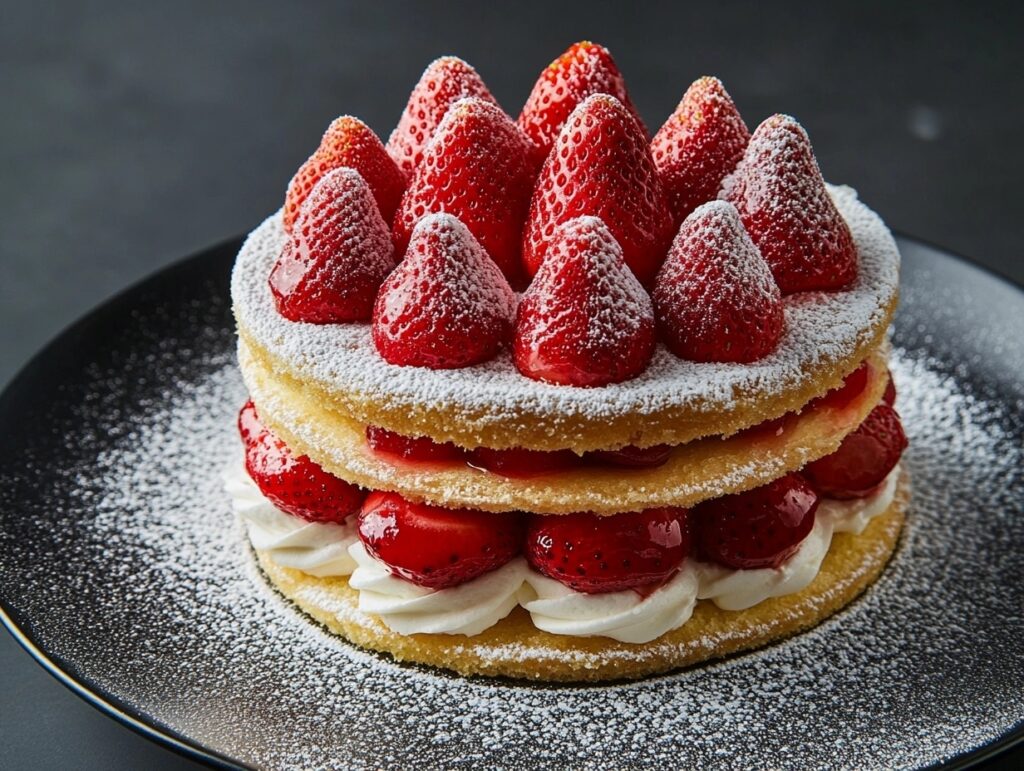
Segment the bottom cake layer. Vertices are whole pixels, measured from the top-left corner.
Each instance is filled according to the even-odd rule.
[[[273,585],[307,614],[356,645],[390,654],[398,660],[447,668],[464,675],[502,676],[547,681],[595,681],[636,678],[664,672],[765,645],[815,625],[851,602],[879,576],[896,546],[910,496],[909,478],[902,472],[894,500],[885,512],[873,518],[861,534],[837,533],[814,581],[799,593],[769,599],[744,611],[725,611],[708,601],[699,601],[689,622],[646,644],[628,644],[601,637],[569,637],[537,630],[526,611],[518,607],[499,623],[474,636],[428,634],[400,635],[388,629],[381,621],[358,610],[358,594],[343,577],[320,578],[276,564],[267,552],[258,552],[259,563]]]

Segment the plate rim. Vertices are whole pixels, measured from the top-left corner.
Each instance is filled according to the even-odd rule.
[[[146,739],[187,759],[220,769],[249,769],[253,767],[217,751],[157,721],[150,715],[130,706],[81,674],[72,674],[71,662],[49,655],[37,642],[30,631],[32,625],[0,595],[0,623],[21,647],[51,676],[90,706]],[[176,273],[194,270],[204,262],[211,262],[224,251],[237,252],[248,235],[243,234],[224,239],[174,261],[135,281],[99,302],[77,319],[54,335],[22,365],[0,391],[0,405],[12,398],[22,380],[30,376],[32,371],[51,355],[51,350],[67,337],[75,335],[107,314],[112,313],[132,295],[152,285],[160,284]],[[987,743],[927,767],[933,769],[962,769],[978,767],[1024,745],[1024,718],[1006,732]],[[1009,276],[970,257],[929,240],[893,230],[897,242],[913,243],[954,262],[960,262],[1002,283],[1024,295],[1024,285]]]

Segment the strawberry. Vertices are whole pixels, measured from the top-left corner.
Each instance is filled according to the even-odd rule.
[[[543,262],[555,228],[566,221],[585,215],[601,218],[621,247],[626,262],[644,285],[649,285],[663,259],[672,235],[672,223],[665,196],[643,133],[627,109],[615,97],[595,94],[582,102],[567,120],[539,174],[530,204],[530,212],[523,234],[523,260],[530,275],[536,274]]]
[[[609,450],[593,451],[587,454],[588,458],[604,465],[629,468],[649,468],[658,467],[666,463],[674,448],[670,445],[661,444],[645,448],[628,446],[615,450]]]
[[[866,388],[869,380],[870,369],[867,362],[862,362],[858,367],[845,377],[842,385],[813,400],[808,404],[808,408],[813,408],[821,406],[825,406],[835,409],[842,409],[855,400]]]
[[[525,555],[531,566],[543,574],[578,592],[591,594],[623,591],[661,583],[669,579],[680,567],[689,552],[690,537],[687,509],[666,507],[609,516],[580,513],[557,516],[530,515],[527,520]]]
[[[445,117],[425,153],[423,163],[411,181],[404,195],[393,224],[393,237],[397,249],[404,250],[415,225],[424,215],[436,212],[446,212],[460,219],[511,281],[518,284],[521,275],[520,240],[533,182],[529,158],[529,141],[500,108],[484,100],[473,98],[458,101]]]
[[[742,493],[729,495],[702,503],[694,509],[698,550],[701,559],[737,569],[777,568],[796,552],[813,527],[819,500],[817,493],[799,474],[791,473],[766,485]]]
[[[407,105],[387,143],[387,151],[405,176],[407,180],[411,180],[422,163],[425,151],[436,131],[452,105],[464,98],[475,97],[496,105],[497,101],[474,68],[463,60],[453,56],[446,56],[435,60],[426,68],[410,95]]]
[[[240,411],[238,419],[238,428],[245,446],[245,461],[247,473],[267,499],[280,510],[311,522],[328,523],[341,523],[351,514],[359,510],[365,496],[361,489],[328,473],[306,456],[297,456],[261,422],[253,402],[249,399]]]
[[[437,463],[454,462],[463,460],[465,451],[450,442],[438,443],[428,437],[410,437],[376,426],[368,425],[365,431],[366,440],[369,447],[375,452],[396,457],[406,461]]]
[[[523,533],[522,518],[516,513],[495,514],[471,510],[454,510],[409,501],[394,493],[374,492],[367,497],[358,518],[358,534],[365,548],[374,557],[387,565],[393,574],[426,588],[442,589],[459,585],[502,566],[520,553]]]
[[[390,224],[406,184],[404,177],[374,132],[360,120],[351,116],[342,116],[332,122],[325,133],[317,150],[297,171],[289,185],[283,210],[284,229],[291,234],[301,206],[319,180],[330,171],[342,167],[348,167],[358,171],[370,188],[383,218]]]
[[[750,139],[750,133],[731,98],[720,81],[713,77],[701,77],[689,87],[675,111],[658,131],[651,143],[651,153],[660,178],[666,191],[675,223],[680,223],[698,206],[716,198],[723,179],[735,169]]]
[[[894,406],[897,394],[893,378],[890,371],[888,382],[882,398],[883,402],[891,407]]]
[[[537,148],[539,162],[546,157],[568,117],[583,100],[595,94],[607,94],[619,100],[638,124],[639,131],[646,140],[647,130],[627,91],[624,79],[608,50],[602,46],[588,41],[583,41],[574,44],[541,72],[518,119],[518,124]]]
[[[898,415],[888,404],[879,403],[857,429],[845,438],[837,451],[806,466],[802,472],[821,494],[832,498],[845,499],[865,497],[871,494],[884,480],[898,462],[908,442]]]
[[[857,275],[857,253],[850,229],[836,208],[825,186],[807,134],[796,120],[786,115],[773,115],[757,127],[735,172],[724,180],[720,196],[735,205],[751,237],[769,264],[783,294],[814,290],[839,290],[852,283]]]
[[[567,222],[554,231],[548,257],[520,302],[515,326],[514,358],[520,372],[532,378],[565,385],[598,386],[630,379],[645,369],[653,353],[655,341],[653,309],[650,298],[624,262],[622,251],[604,223],[594,217],[583,217]]]
[[[683,222],[656,280],[653,297],[659,330],[666,345],[680,358],[701,362],[751,362],[770,354],[777,346],[784,330],[784,317],[780,291],[767,264],[747,234],[734,207],[724,201],[712,201],[699,207]]]
[[[481,447],[471,451],[469,463],[475,467],[509,478],[529,478],[564,471],[581,465],[580,457],[570,450],[549,451],[531,450],[523,448],[504,449],[500,450]]]
[[[490,359],[509,338],[514,317],[516,297],[502,273],[466,227],[452,215],[443,213],[426,216],[416,225],[404,259],[381,286],[373,312],[372,333],[374,343],[381,356],[392,364],[443,369],[464,367]]]
[[[382,218],[369,187],[358,172],[345,167],[328,172],[316,185],[301,207],[295,231],[284,247],[269,277],[269,283],[279,312],[287,319],[321,324],[369,320],[378,288],[395,264],[394,251],[386,224]]]

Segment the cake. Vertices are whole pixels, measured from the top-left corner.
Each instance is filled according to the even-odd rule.
[[[356,117],[337,118],[288,186],[284,207],[251,232],[237,257],[231,285],[241,371],[250,396],[238,417],[245,458],[225,473],[226,486],[265,578],[307,615],[358,646],[459,673],[553,681],[590,681],[643,677],[760,646],[808,628],[847,605],[879,576],[897,543],[909,499],[909,480],[899,461],[907,441],[894,406],[887,335],[898,298],[899,253],[887,227],[850,189],[824,183],[806,131],[788,115],[770,115],[751,133],[720,80],[706,76],[691,84],[676,110],[651,139],[606,48],[578,42],[542,72],[517,120],[505,113],[473,67],[451,56],[427,67],[386,145]]]

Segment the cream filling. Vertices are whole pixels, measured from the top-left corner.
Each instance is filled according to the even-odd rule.
[[[241,469],[226,476],[226,486],[233,499],[235,510],[246,523],[255,549],[269,549],[276,562],[317,575],[350,575],[349,585],[359,592],[359,610],[379,618],[392,631],[402,634],[433,633],[475,635],[506,617],[518,603],[530,613],[533,624],[542,631],[571,636],[602,636],[629,643],[646,643],[686,623],[698,599],[709,599],[724,610],[736,611],[752,607],[767,599],[797,592],[809,585],[817,575],[835,532],[861,533],[871,519],[885,511],[894,499],[899,475],[898,465],[871,497],[847,501],[822,499],[817,512],[814,526],[791,559],[774,569],[740,570],[689,560],[667,583],[646,595],[631,591],[597,594],[579,593],[530,569],[523,557],[464,584],[441,590],[428,589],[392,575],[388,567],[368,554],[351,526],[310,524],[276,510],[262,495]]]

